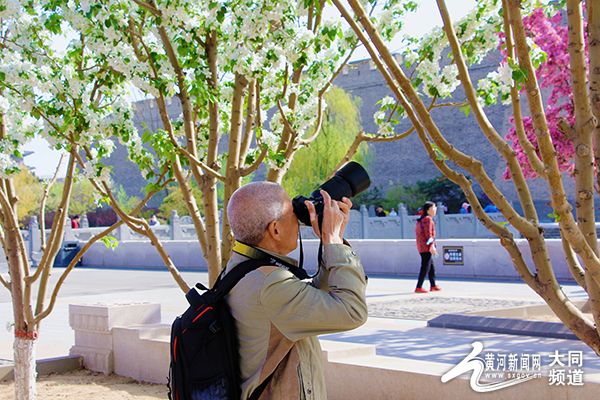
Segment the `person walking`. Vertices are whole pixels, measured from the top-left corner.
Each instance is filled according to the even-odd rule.
[[[159,220],[158,219],[156,215],[152,215],[149,221],[149,226],[156,226],[161,225]]]
[[[464,202],[461,207],[460,211],[458,212],[461,214],[469,214],[469,212],[470,204],[465,202]]]
[[[438,256],[435,240],[436,235],[433,217],[436,215],[437,209],[436,204],[428,200],[422,208],[423,214],[417,221],[415,230],[416,238],[417,248],[421,256],[421,267],[415,293],[425,293],[428,291],[422,288],[426,276],[428,275],[431,287],[430,291],[440,291],[441,289],[435,282],[435,270],[432,256]]]

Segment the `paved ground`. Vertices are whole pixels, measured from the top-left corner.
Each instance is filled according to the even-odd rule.
[[[369,321],[363,327],[350,332],[322,336],[328,340],[373,344],[377,345],[377,354],[401,358],[405,362],[412,360],[430,361],[454,365],[461,361],[472,349],[471,343],[478,340],[483,342],[485,351],[497,354],[541,354],[548,360],[550,354],[582,350],[584,357],[585,379],[600,382],[600,358],[580,341],[522,336],[505,335],[426,327],[426,321],[443,313],[459,313],[507,308],[526,305],[543,304],[541,298],[520,281],[438,279],[443,291],[424,294],[413,293],[417,277],[370,276],[367,294],[370,311]],[[167,271],[120,270],[79,268],[70,273],[60,294],[54,311],[42,324],[38,348],[38,359],[67,355],[74,341],[73,332],[69,326],[68,305],[73,303],[150,301],[160,303],[162,308],[162,322],[170,324],[175,316],[184,311],[187,305],[183,294]],[[10,293],[0,286],[0,325],[10,324],[13,319]],[[12,332],[2,329],[0,333],[0,363],[12,362]],[[572,283],[563,285],[563,291],[574,300],[586,300],[588,295],[578,286]],[[190,285],[198,281],[207,283],[207,272],[183,272],[183,277]],[[55,269],[51,279],[54,283],[60,276],[63,269]],[[0,266],[0,270],[6,277],[6,267]]]

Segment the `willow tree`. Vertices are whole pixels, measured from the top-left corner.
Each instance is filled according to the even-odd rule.
[[[291,194],[301,194],[308,196],[321,184],[326,181],[331,172],[336,170],[337,163],[345,154],[352,142],[356,133],[361,131],[360,118],[360,99],[354,97],[340,88],[335,86],[324,96],[328,106],[324,114],[321,132],[314,142],[307,146],[298,150],[294,157],[294,161],[282,181],[282,187]],[[364,160],[368,149],[360,149],[364,151],[353,157],[353,160],[364,164]]]
[[[566,7],[569,39],[568,53],[573,107],[573,117],[560,119],[560,130],[573,142],[574,154],[573,176],[576,186],[576,208],[572,209],[563,186],[559,146],[549,131],[548,117],[535,68],[543,63],[546,53],[528,35],[531,31],[525,29],[524,19],[540,6],[538,2],[515,0],[481,0],[470,14],[453,24],[444,0],[436,1],[444,25],[421,40],[418,48],[407,55],[416,72],[410,76],[398,64],[386,46],[373,21],[358,0],[349,0],[347,4],[334,0],[336,6],[369,51],[395,96],[397,104],[392,107],[408,117],[431,159],[443,174],[462,188],[478,219],[499,237],[524,282],[541,296],[560,319],[575,335],[600,355],[600,263],[594,213],[594,196],[597,160],[600,153],[598,90],[600,69],[598,51],[600,40],[600,13],[597,2],[564,1],[553,6]],[[484,106],[490,99],[499,97],[512,102],[516,138],[528,162],[539,178],[547,181],[548,195],[560,228],[564,252],[574,278],[589,295],[593,321],[586,317],[563,292],[555,277],[546,242],[518,154],[488,120]],[[487,173],[479,160],[458,150],[440,130],[429,112],[430,98],[445,98],[460,84],[465,93],[468,108],[473,114],[482,132],[481,140],[488,140],[505,161],[523,210],[523,215],[517,213]],[[484,212],[472,188],[472,183],[457,167],[464,169],[478,182],[485,193],[510,223],[528,242],[535,271],[530,269],[512,234],[503,226],[492,221]],[[499,47],[502,39],[506,59],[498,64],[498,70],[477,85],[471,79],[468,66]],[[526,100],[531,121],[529,133],[524,125],[519,91]],[[450,49],[450,62],[442,63],[446,48]],[[589,63],[584,55],[589,47]],[[587,34],[584,28],[587,18]]]

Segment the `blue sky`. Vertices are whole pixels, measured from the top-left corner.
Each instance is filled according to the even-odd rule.
[[[416,13],[406,20],[404,30],[398,35],[399,41],[390,43],[389,47],[394,52],[401,50],[400,39],[404,33],[419,36],[424,34],[434,27],[442,25],[441,19],[435,0],[422,0],[419,8]],[[58,164],[60,153],[49,148],[48,144],[44,139],[36,138],[24,147],[25,150],[33,151],[35,153],[26,157],[24,161],[25,165],[33,168],[37,176],[44,178],[52,176]],[[447,6],[451,14],[453,20],[458,19],[468,13],[476,4],[476,0],[446,0]],[[355,53],[354,59],[362,59],[369,58],[368,53],[363,49],[358,49]],[[60,175],[64,176],[66,167],[64,167]],[[337,11],[331,15],[336,15]]]

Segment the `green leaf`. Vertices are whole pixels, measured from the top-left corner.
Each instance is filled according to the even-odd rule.
[[[440,161],[444,161],[448,159],[448,158],[435,143],[432,142],[431,145],[433,149],[437,154],[437,155],[436,159]]]
[[[217,20],[221,23],[223,23],[225,18],[225,15],[227,10],[223,5],[220,10],[217,13]]]
[[[118,246],[119,242],[117,241],[115,237],[107,236],[105,236],[100,239],[106,246],[108,248],[114,251],[114,249]]]
[[[556,212],[554,211],[550,214],[548,214],[548,217],[554,218],[555,222],[560,222],[561,218],[560,215],[556,214]]]
[[[470,112],[471,112],[471,108],[470,104],[467,104],[461,108],[461,112],[462,110],[465,114],[465,116],[469,116]]]

